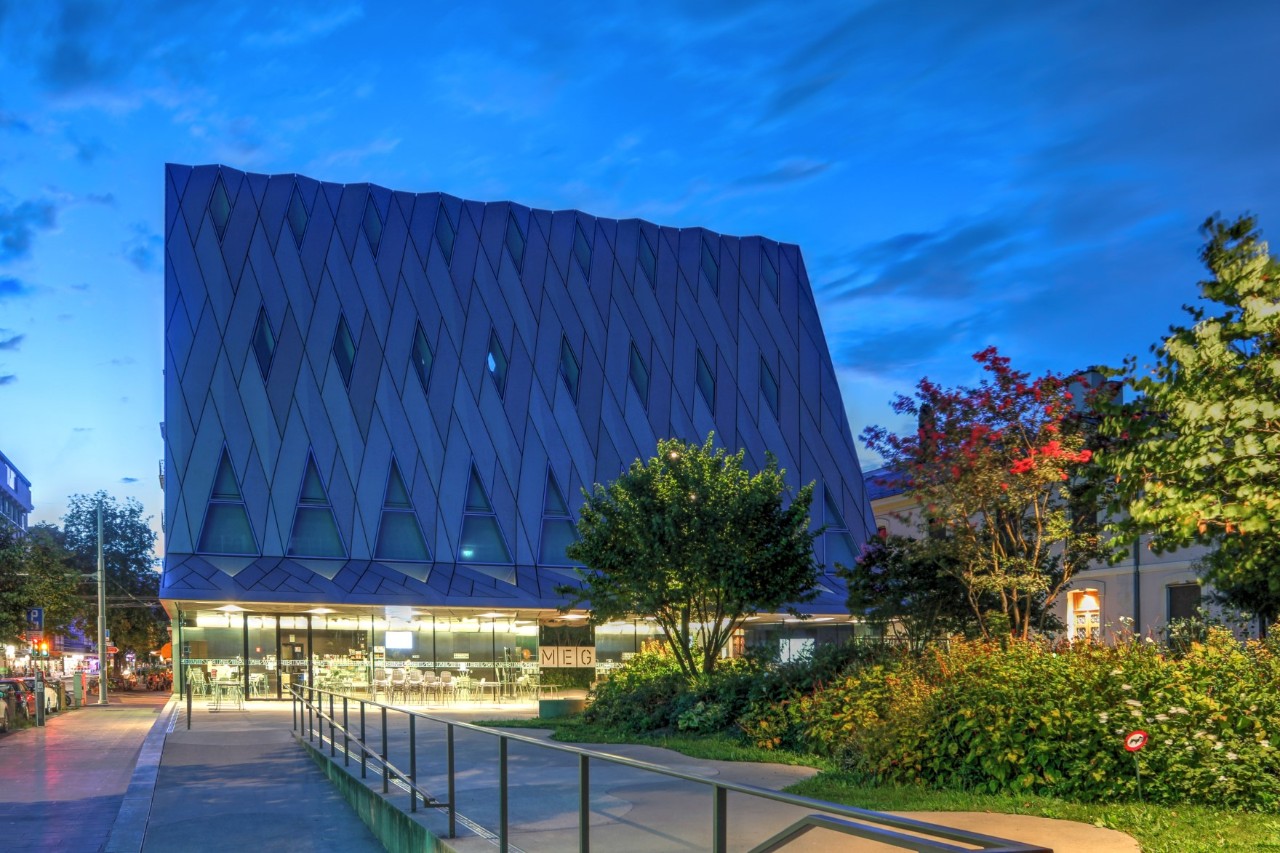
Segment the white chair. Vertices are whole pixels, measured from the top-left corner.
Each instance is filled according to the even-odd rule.
[[[372,699],[377,702],[377,696],[379,689],[389,694],[391,686],[390,678],[386,669],[376,669],[372,683]]]
[[[390,682],[390,700],[394,705],[396,693],[399,693],[407,698],[407,680],[404,668],[397,668],[391,671]]]
[[[424,677],[422,671],[414,669],[409,671],[406,677],[406,683],[405,687],[406,695],[406,701],[409,701],[409,697],[415,695],[421,695],[423,703],[425,700]]]
[[[445,701],[456,696],[456,684],[451,673],[447,670],[440,672],[439,684],[438,688],[442,701]]]

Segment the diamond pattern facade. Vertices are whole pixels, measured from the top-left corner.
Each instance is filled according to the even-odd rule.
[[[820,563],[849,556],[873,529],[856,453],[801,256],[796,246],[582,214],[314,181],[297,175],[255,175],[221,166],[166,168],[166,553],[161,597],[202,601],[551,608],[561,603],[553,588],[577,576],[563,552],[584,487],[611,480],[635,458],[649,458],[661,436],[700,440],[710,431],[758,468],[772,450],[793,486],[817,480],[812,525],[828,529],[815,545]],[[815,613],[843,610],[844,588],[828,573]]]

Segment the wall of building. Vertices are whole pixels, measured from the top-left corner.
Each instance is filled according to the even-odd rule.
[[[0,524],[7,525],[24,533],[28,526],[29,514],[34,508],[32,501],[31,484],[8,458],[0,452]]]

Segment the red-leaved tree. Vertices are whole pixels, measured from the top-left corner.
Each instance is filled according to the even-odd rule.
[[[896,471],[920,508],[922,529],[945,540],[955,549],[955,569],[985,635],[1006,631],[1026,639],[1034,627],[1043,629],[1049,608],[1079,570],[1102,555],[1096,522],[1097,501],[1084,474],[1093,454],[1085,445],[1090,424],[1080,415],[1070,390],[1075,379],[1052,373],[1036,378],[1011,368],[1009,360],[990,347],[972,356],[986,372],[976,387],[944,388],[924,378],[912,397],[897,395],[892,406],[897,413],[913,416],[919,429],[901,436],[876,425],[863,431],[861,439]]]

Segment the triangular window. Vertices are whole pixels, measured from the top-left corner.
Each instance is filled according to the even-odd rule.
[[[427,562],[431,559],[419,521],[414,511],[410,496],[396,462],[392,458],[375,552],[375,560]]]
[[[488,497],[477,471],[473,465],[471,471],[458,554],[461,562],[509,564],[513,561]]]
[[[199,553],[242,555],[257,555],[257,547],[239,486],[227,452],[224,447],[215,477],[200,536],[198,549]]]
[[[578,566],[582,564],[567,557],[564,550],[579,538],[563,494],[560,489],[549,467],[547,479],[539,557],[539,564],[553,566]]]
[[[767,361],[762,355],[760,363],[760,391],[775,418],[778,417],[779,407],[779,387],[775,376]]]
[[[383,225],[381,217],[374,202],[372,192],[368,195],[362,222],[362,229],[372,252],[376,256],[382,235]]]
[[[430,345],[420,323],[416,327],[411,357],[411,362],[421,384],[424,393],[428,391],[432,366],[434,358]]]
[[[696,382],[706,402],[714,414],[715,408],[715,375],[710,365],[700,349],[696,349]]]
[[[629,369],[630,379],[643,405],[647,410],[649,385],[649,371],[633,340],[630,350],[630,365]]]
[[[562,344],[560,358],[560,374],[575,404],[578,399],[580,368],[579,364],[566,337],[562,336]]]
[[[287,212],[287,220],[295,240],[296,246],[300,249],[309,219],[307,211],[299,190],[295,184]]]
[[[288,551],[288,556],[330,558],[344,558],[346,553],[325,488],[313,456],[309,454],[299,495]]]
[[[210,199],[208,208],[219,242],[223,239],[231,214],[231,200],[219,173],[216,181]]]
[[[701,244],[701,271],[708,284],[714,292],[719,293],[719,266],[714,253],[704,238]]]

